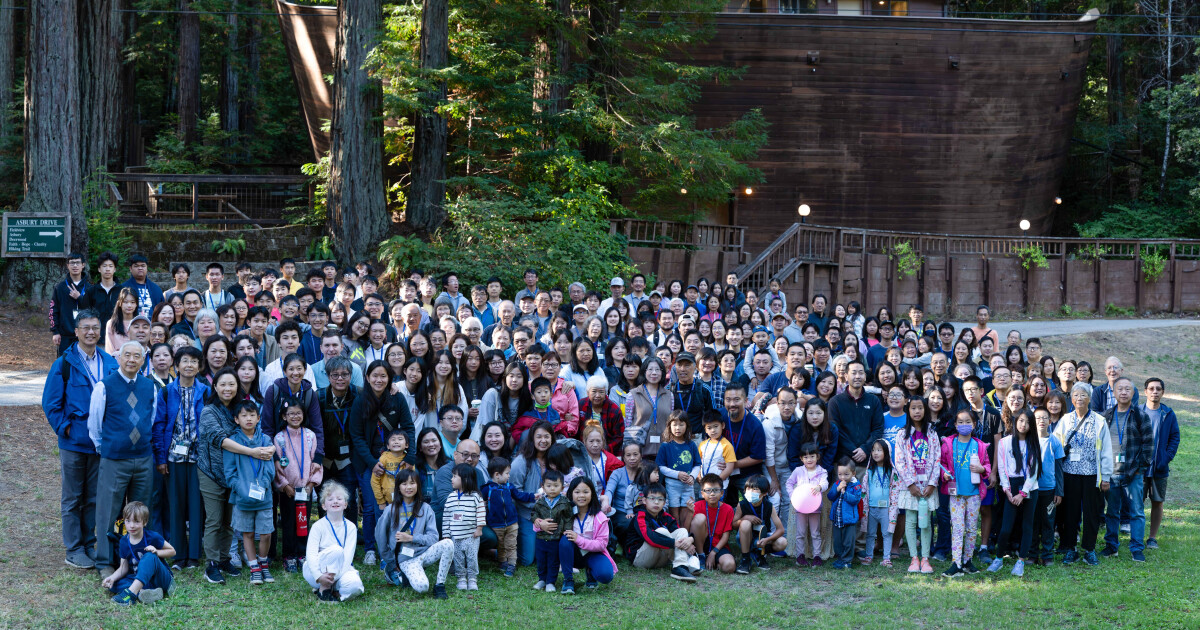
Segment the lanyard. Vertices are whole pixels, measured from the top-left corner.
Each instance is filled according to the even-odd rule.
[[[592,463],[593,469],[595,470],[597,478],[601,484],[605,484],[605,479],[603,473],[605,468],[604,463],[605,458],[603,452],[600,455],[600,464],[598,467],[594,461]]]
[[[737,451],[740,444],[740,440],[744,433],[745,427],[740,427],[736,439],[733,443],[735,453],[735,457],[737,455]],[[731,418],[727,423],[726,428],[730,435],[733,435],[732,424],[733,424]],[[743,423],[745,419],[743,416]]]
[[[405,524],[400,529],[401,532],[407,531],[410,533],[414,532],[416,520],[412,512],[412,508],[406,504],[402,503],[400,507],[401,509],[401,516],[408,518]]]
[[[304,438],[303,428],[301,426],[300,431],[300,440],[301,444],[298,457],[300,464],[299,472],[302,480],[307,475],[305,466],[304,465],[304,457],[306,452]],[[297,453],[291,438],[291,432],[285,428],[285,433],[288,447],[290,447],[293,454]]]
[[[254,478],[253,480],[256,484],[259,478],[259,473],[262,468],[262,461],[252,458],[251,457],[250,463],[252,472]]]
[[[577,524],[579,533],[583,535],[587,522],[587,513],[585,512],[582,519],[575,519]]]
[[[1130,409],[1125,412],[1125,421],[1123,424],[1119,413],[1114,408],[1114,419],[1117,426],[1119,442],[1124,446],[1124,440],[1125,428],[1127,427],[1127,423],[1132,407],[1131,405]]]
[[[657,390],[651,399],[652,411],[652,420],[650,426],[652,427],[656,427],[657,423],[658,395]],[[647,387],[645,390],[648,397],[650,397],[650,391]]]
[[[214,310],[221,305],[214,302],[211,292],[206,291],[204,295],[207,304],[209,308]],[[222,298],[222,304],[223,302],[223,296]]]
[[[757,518],[761,518],[759,510],[755,508],[753,503],[747,500],[747,504],[749,507],[753,515]]]
[[[348,409],[332,409],[328,411],[333,415],[343,436],[345,436],[345,424],[348,418]]]
[[[89,363],[89,358],[76,346],[77,351],[82,360],[85,369],[84,371],[87,376],[90,385],[93,386],[100,380],[100,373],[101,361],[97,353],[95,355],[96,371],[94,375]]]
[[[709,506],[706,499],[704,507],[706,519],[709,531],[708,539],[709,541],[708,550],[712,550],[714,546],[714,540],[715,530],[718,525],[709,512]],[[719,520],[720,514],[720,504],[717,505],[717,517]]]
[[[368,345],[366,349],[366,353],[368,353],[368,363],[377,360],[383,360],[385,353],[385,347],[375,351],[374,346]]]
[[[343,521],[343,529],[342,536],[343,537],[339,538],[336,531],[333,527],[332,521],[326,518],[330,525],[330,529],[339,547],[344,549],[344,542],[347,537],[347,525],[344,518]]]
[[[680,409],[686,413],[690,410],[690,402],[694,393],[695,389],[695,384],[691,384],[693,385],[689,388],[687,400],[684,401],[681,390],[677,389],[677,394],[679,398],[681,405]]]
[[[707,474],[713,469],[715,457],[719,452],[719,443],[707,440],[705,444],[713,444],[712,452],[712,456],[707,458],[707,462],[704,466],[703,474]],[[705,459],[702,452],[702,461]],[[704,444],[702,444],[702,451],[703,451]]]

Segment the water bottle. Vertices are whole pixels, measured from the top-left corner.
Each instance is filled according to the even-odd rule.
[[[918,501],[918,525],[920,529],[926,529],[930,526],[930,522],[929,518],[930,514],[928,497],[921,497]]]
[[[971,480],[972,484],[977,485],[981,482],[980,474],[973,471],[972,469],[971,476]],[[977,454],[973,454],[970,459],[970,463],[972,467],[979,466],[980,462],[979,458]]]

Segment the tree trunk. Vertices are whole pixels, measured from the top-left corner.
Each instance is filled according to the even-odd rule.
[[[34,213],[54,213],[69,212],[72,218],[71,249],[83,253],[87,252],[87,235],[82,206],[82,180],[80,168],[79,37],[75,4],[72,0],[30,0],[26,18],[27,38],[25,108],[24,199],[18,211]],[[8,298],[23,295],[37,302],[47,301],[51,296],[54,284],[62,274],[62,260],[30,258],[23,260],[12,260],[6,268],[0,291]]]
[[[422,110],[416,121],[411,169],[412,179],[407,205],[406,220],[419,233],[428,234],[437,229],[445,219],[444,209],[448,128],[447,121],[434,110],[446,100],[446,87],[443,81],[434,89],[420,94]],[[419,56],[422,70],[434,70],[444,68],[448,61],[448,0],[424,0],[422,15]]]
[[[261,39],[261,19],[257,16],[250,16],[250,34],[245,48],[246,68],[246,75],[241,92],[239,121],[244,135],[251,136],[255,133],[261,56],[259,44]]]
[[[118,10],[128,8],[126,0],[91,0],[78,4],[79,56],[79,78],[81,129],[80,149],[81,171],[85,177],[89,177],[98,170],[108,170],[120,154],[122,138],[122,115],[125,97],[122,89],[123,61],[122,51],[126,40],[125,14]]]
[[[223,131],[232,133],[239,131],[239,75],[237,65],[238,44],[239,40],[238,29],[238,4],[235,0],[231,3],[230,12],[225,15],[227,28],[226,40],[226,49],[222,65],[222,75],[220,87],[220,118]]]
[[[1172,105],[1174,100],[1172,92],[1173,38],[1173,0],[1168,0],[1166,20],[1166,60],[1163,75],[1165,82],[1165,93],[1168,100],[1163,152],[1159,178],[1158,197],[1160,201],[1164,198],[1167,179],[1167,174],[1172,146],[1172,123],[1173,114]]]
[[[382,85],[370,76],[364,66],[368,55],[377,43],[382,22],[382,0],[338,0],[337,57],[334,70],[334,101],[331,122],[330,147],[330,179],[327,202],[329,229],[336,253],[343,262],[352,263],[374,256],[379,243],[388,230],[389,223],[383,179],[382,128],[381,112]]]
[[[565,108],[566,97],[569,89],[564,77],[568,69],[569,59],[569,50],[567,34],[571,18],[571,0],[550,0],[554,10],[550,16],[551,22],[547,31],[539,36],[535,45],[537,53],[538,63],[535,69],[535,82],[533,90],[535,111],[544,112],[546,118],[550,118],[562,112]]]
[[[195,140],[199,112],[200,90],[200,28],[198,14],[192,10],[191,0],[179,0],[179,33],[178,56],[178,95],[177,99],[178,129],[180,135],[187,144]]]
[[[16,0],[0,0],[0,139],[10,133],[10,127],[7,114],[13,103],[13,91],[15,75],[16,33],[15,27],[16,9]]]
[[[589,8],[588,58],[587,65],[589,82],[592,86],[592,90],[602,97],[606,111],[611,111],[612,107],[608,95],[608,84],[617,73],[616,54],[615,48],[611,39],[619,29],[621,17],[621,7],[616,0],[594,0]],[[612,145],[602,139],[597,138],[585,140],[583,148],[585,158],[595,161],[612,162],[615,158]]]
[[[121,126],[123,135],[122,146],[123,150],[116,170],[122,171],[128,166],[144,164],[144,154],[142,144],[142,123],[141,112],[142,104],[132,97],[137,94],[137,73],[134,63],[126,63],[122,65],[121,76],[122,105]],[[138,23],[137,12],[130,11],[123,14],[125,32],[127,36],[137,31]]]

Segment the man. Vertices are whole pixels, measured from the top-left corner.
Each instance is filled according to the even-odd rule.
[[[952,356],[952,351],[955,338],[955,327],[949,322],[942,322],[938,327],[938,346],[937,350],[944,353],[948,356]]]
[[[515,357],[523,360],[526,352],[533,338],[533,331],[523,326],[519,326],[512,330],[512,347],[506,351],[506,358],[510,358]]]
[[[770,480],[771,501],[788,530],[788,539],[790,544],[789,557],[793,553],[795,546],[791,541],[795,540],[795,525],[789,497],[782,492],[788,481],[791,471],[789,463],[789,433],[794,429],[798,431],[801,419],[796,413],[799,393],[789,386],[785,385],[778,389],[776,396],[776,403],[767,408],[764,417],[763,425],[766,443],[766,467]]]
[[[607,309],[615,305],[617,301],[622,300],[625,286],[622,278],[614,276],[610,282],[610,290],[611,296],[603,300],[599,307],[599,313],[602,315],[607,312]]]
[[[1121,376],[1111,385],[1115,393],[1116,405],[1102,413],[1108,425],[1113,457],[1113,474],[1105,499],[1106,544],[1101,554],[1106,557],[1118,556],[1122,507],[1128,507],[1130,520],[1130,552],[1134,562],[1145,562],[1144,547],[1145,522],[1143,489],[1145,477],[1155,456],[1153,429],[1150,419],[1134,402],[1135,388],[1130,378]]]
[[[684,295],[684,306],[685,310],[689,306],[694,307],[702,318],[707,312],[706,306],[699,301],[699,291],[697,285],[689,285],[685,288]]]
[[[976,318],[977,324],[972,329],[976,343],[977,344],[985,337],[990,337],[993,342],[993,347],[999,346],[999,342],[998,333],[989,327],[988,323],[990,319],[990,309],[985,305],[979,305],[976,311]]]
[[[295,270],[295,261],[291,258],[285,258],[280,261],[280,272],[281,278],[287,281],[289,285],[288,294],[293,294],[304,286],[294,278]]]
[[[351,309],[355,311],[363,310],[366,297],[373,294],[377,294],[378,286],[378,279],[371,275],[362,278],[359,291],[358,296],[351,304]],[[412,298],[406,301],[416,301],[416,294]]]
[[[789,345],[793,343],[802,343],[804,340],[803,327],[807,322],[808,310],[806,305],[800,304],[795,307],[793,320],[784,328],[783,333],[789,340]]]
[[[150,317],[155,306],[164,300],[163,292],[159,286],[151,281],[147,280],[148,268],[148,260],[144,255],[134,254],[130,259],[130,271],[131,277],[121,286],[131,289],[138,300],[139,312],[145,316]]]
[[[353,522],[357,522],[356,494],[359,489],[358,477],[351,463],[350,446],[350,410],[356,397],[361,390],[361,371],[355,364],[345,357],[327,354],[321,365],[321,371],[326,377],[327,386],[318,389],[318,401],[322,411],[325,445],[323,463],[325,480],[334,480],[346,487],[349,495],[345,517]],[[360,385],[353,384],[352,370],[358,374]],[[362,495],[369,496],[374,500],[372,492],[368,487]],[[340,353],[341,344],[339,338],[337,348]],[[326,350],[323,342],[322,351]]]
[[[336,331],[327,331],[326,326],[330,316],[329,308],[320,302],[311,306],[308,311],[308,319],[309,329],[303,332],[301,339],[301,352],[305,359],[305,362],[311,366],[323,360],[324,356],[323,337],[325,332],[338,332]],[[325,386],[314,383],[318,388]]]
[[[930,363],[930,368],[934,376],[936,381],[940,382],[941,378],[949,371],[949,363],[948,354],[938,351],[931,356]]]
[[[781,337],[787,338],[786,329],[789,324],[789,317],[786,313],[780,312],[772,314],[771,321],[771,325],[772,329],[770,335],[770,339],[772,343],[777,339]],[[791,343],[790,338],[788,343]]]
[[[632,276],[631,281],[632,293],[624,298],[630,306],[630,312],[635,313],[640,304],[649,298],[644,292],[646,285],[645,275],[638,273]]]
[[[751,347],[747,352],[747,356],[751,361],[751,367],[750,371],[746,372],[750,378],[748,386],[748,392],[755,392],[763,385],[770,374],[773,364],[770,352],[766,349]],[[750,407],[752,411],[757,410],[761,412],[765,405],[752,405]]]
[[[877,396],[865,391],[863,387],[866,381],[866,372],[864,366],[856,362],[848,364],[846,373],[847,387],[845,391],[836,395],[829,402],[829,420],[838,430],[837,457],[848,456],[854,461],[857,476],[863,478],[873,442],[883,436],[883,404]]]
[[[328,260],[323,263],[321,268],[323,276],[323,285],[320,297],[322,301],[327,304],[331,304],[336,294],[337,266],[335,262]]]
[[[513,302],[505,300],[497,307],[498,318],[497,322],[485,328],[482,337],[484,343],[490,346],[494,345],[492,338],[494,331],[499,328],[511,331],[516,314],[516,309]]]
[[[76,317],[72,336],[77,340],[52,365],[46,378],[42,399],[42,408],[57,437],[61,474],[61,497],[62,537],[68,565],[85,569],[94,567],[96,537],[95,516],[99,462],[100,458],[87,430],[88,414],[94,386],[117,370],[117,361],[98,347],[101,329],[100,318],[93,310],[82,310]]]
[[[254,276],[253,267],[249,262],[242,261],[237,263],[235,268],[236,282],[230,285],[226,290],[237,299],[248,299],[252,297],[246,290],[246,286],[249,280]]]
[[[1103,414],[1116,405],[1115,386],[1116,381],[1123,378],[1123,363],[1116,356],[1111,356],[1106,359],[1104,366],[1107,383],[1101,384],[1094,388],[1089,406],[1090,410]],[[1135,406],[1139,406],[1139,399],[1137,391],[1133,389],[1131,403]]]
[[[658,324],[658,330],[651,335],[647,335],[647,340],[656,348],[665,345],[667,339],[674,330],[675,326],[675,314],[669,309],[664,309],[659,311],[657,320]]]
[[[1032,337],[1025,343],[1026,353],[1026,364],[1031,365],[1040,364],[1042,353],[1042,347],[1040,338]]]
[[[567,289],[569,299],[563,302],[559,307],[559,311],[566,319],[571,320],[573,311],[583,304],[586,294],[586,289],[585,285],[579,282],[572,282]]]
[[[104,342],[106,325],[115,309],[120,287],[113,278],[119,262],[118,258],[111,252],[103,252],[98,258],[98,271],[100,275],[100,281],[90,286],[79,302],[79,308],[91,310],[99,317],[101,332],[98,345],[103,346]]]
[[[682,351],[675,359],[675,380],[669,387],[673,397],[673,409],[683,410],[687,415],[692,436],[704,436],[703,420],[705,414],[713,409],[712,395],[707,387],[695,381],[696,367],[696,357],[691,351]]]
[[[763,426],[759,418],[745,409],[748,403],[746,386],[739,382],[732,382],[727,384],[724,394],[725,409],[722,413],[725,424],[724,436],[734,447],[736,460],[732,465],[722,461],[718,462],[717,467],[722,472],[728,464],[735,468],[728,478],[729,483],[724,498],[725,503],[736,507],[747,480],[751,476],[764,473],[762,465],[766,458],[766,444]]]
[[[537,281],[538,283],[538,272],[534,269],[530,268],[525,270],[523,277],[525,288],[517,292],[515,299],[518,304],[526,296],[531,298],[535,297],[538,292]]]
[[[182,296],[183,306],[183,315],[179,322],[173,326],[170,331],[170,335],[182,334],[193,339],[196,338],[194,327],[195,320],[199,312],[203,307],[202,297],[198,291],[189,288]]]
[[[253,339],[257,348],[256,360],[261,369],[280,358],[280,349],[273,336],[266,335],[266,331],[271,319],[269,309],[261,306],[256,306],[249,309],[247,316],[249,336]]]
[[[832,351],[830,344],[826,339],[819,339],[812,343],[813,351],[813,360],[811,372],[814,378],[823,372],[828,371],[832,371],[832,365],[830,362],[830,358]]]
[[[285,377],[283,361],[290,354],[299,351],[301,332],[300,323],[293,320],[286,320],[277,325],[274,331],[274,338],[277,343],[279,352],[279,360],[272,361],[264,367],[260,376],[259,386],[261,395],[265,396],[269,387],[278,379]]]
[[[71,253],[66,260],[67,276],[54,287],[50,313],[52,338],[59,356],[76,341],[75,332],[75,319],[80,308],[79,301],[89,288],[83,276],[85,264],[82,255],[78,253]]]
[[[477,318],[483,326],[488,326],[496,321],[496,312],[488,301],[489,297],[485,285],[475,285],[471,290],[471,300],[470,307],[473,317]],[[402,322],[397,322],[398,325]]]
[[[790,343],[787,349],[785,357],[785,369],[771,374],[757,389],[758,393],[764,394],[769,403],[774,402],[780,389],[788,386],[793,376],[803,370],[806,357],[806,351],[803,343]]]
[[[450,299],[452,308],[452,312],[456,312],[464,304],[469,304],[468,299],[459,292],[460,283],[456,273],[452,271],[443,275],[442,282],[443,291],[436,297],[440,298],[444,296]]]
[[[218,307],[234,302],[234,296],[222,288],[223,276],[223,265],[217,262],[213,262],[208,264],[205,277],[208,284],[208,288],[202,296],[205,307],[215,311]]]
[[[1152,377],[1145,382],[1146,402],[1141,409],[1150,421],[1154,446],[1154,454],[1144,480],[1146,492],[1151,504],[1150,527],[1146,548],[1158,549],[1157,537],[1162,520],[1170,463],[1176,456],[1180,442],[1180,433],[1177,419],[1173,410],[1160,402],[1165,390],[1162,379]]]
[[[995,348],[991,337],[985,337],[979,341],[978,347],[980,356],[977,372],[980,377],[986,381],[991,379],[992,375],[991,359],[995,354]]]
[[[887,351],[893,344],[895,329],[895,324],[888,319],[879,323],[879,332],[880,342],[869,349],[866,356],[867,363],[867,367],[873,372],[876,366],[884,360]]]
[[[807,320],[818,327],[822,335],[826,332],[830,318],[825,312],[827,302],[827,298],[822,294],[816,294],[812,299],[811,304],[812,308]]]
[[[911,305],[908,313],[912,329],[920,336],[921,334],[923,323],[923,307],[920,303]]]
[[[992,384],[994,388],[985,397],[987,403],[997,408],[1002,406],[1012,388],[1012,376],[1010,368],[1006,366],[1001,366],[993,369],[992,374]]]
[[[698,330],[692,329],[687,332],[683,337],[683,350],[691,353],[695,356],[700,352],[704,345],[703,340]]]
[[[181,294],[189,289],[190,267],[184,263],[176,263],[171,268],[171,272],[174,283],[172,287],[164,291],[164,299],[168,299],[177,294]]]
[[[453,490],[452,483],[453,469],[456,465],[465,464],[472,466],[475,470],[478,484],[481,488],[488,480],[485,470],[479,467],[480,449],[479,444],[470,439],[462,439],[458,443],[453,455],[453,461],[447,463],[437,470],[434,476],[432,499],[430,503],[434,510],[439,528],[442,521],[442,516],[446,500],[449,495]],[[480,541],[480,550],[495,548],[498,542],[495,533],[488,527],[483,527],[483,534]]]
[[[324,271],[317,267],[313,267],[306,272],[305,279],[305,287],[311,291],[315,301],[319,302],[324,300],[325,282],[325,275]]]
[[[104,579],[111,575],[117,558],[109,535],[126,499],[149,505],[153,470],[152,429],[157,403],[153,381],[140,375],[146,353],[141,344],[131,340],[120,346],[117,362],[119,368],[96,383],[91,393],[87,425],[89,437],[100,456],[98,471],[95,530],[96,544],[95,563]]]

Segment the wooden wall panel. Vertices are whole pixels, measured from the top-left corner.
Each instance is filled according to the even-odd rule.
[[[1133,260],[1105,260],[1102,270],[1102,276],[1100,281],[1104,286],[1104,303],[1100,305],[1103,309],[1110,304],[1117,307],[1135,308],[1137,275],[1140,271]]]
[[[1178,276],[1180,278],[1181,292],[1180,308],[1186,311],[1195,311],[1200,310],[1200,261],[1176,261],[1180,268]]]
[[[1027,310],[1034,312],[1055,312],[1059,310],[1062,304],[1062,288],[1061,277],[1063,261],[1055,259],[1047,261],[1049,266],[1047,269],[1033,269],[1029,271],[1027,292],[1029,303]]]

